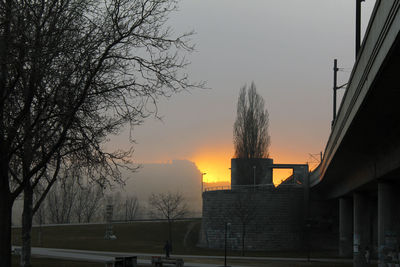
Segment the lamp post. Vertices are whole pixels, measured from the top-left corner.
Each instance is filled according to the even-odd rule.
[[[229,168],[230,172],[231,188],[230,186],[231,191],[233,187],[232,182],[232,168]]]
[[[256,167],[254,164],[253,169],[253,178],[254,190],[255,192],[256,180]]]
[[[309,218],[307,218],[306,220],[306,224],[307,240],[307,261],[310,262],[311,250],[311,245],[310,243],[311,239],[310,241],[311,226],[312,220]]]
[[[333,84],[333,115],[332,126],[331,124],[332,128],[336,120],[336,112],[337,94],[337,90],[344,88],[347,84],[347,83],[344,84],[340,86],[337,85],[337,73],[340,69],[337,66],[337,59],[334,59],[334,64],[333,71],[334,69]]]
[[[201,181],[201,192],[203,193],[204,188],[203,183],[203,176],[207,174],[208,173],[201,173],[201,178],[202,176]]]
[[[361,2],[363,2],[366,0],[356,0],[356,16],[355,35],[355,57],[357,60],[357,56],[359,52],[361,44]]]
[[[231,224],[227,222],[225,222],[225,237],[224,244],[225,242],[224,247],[225,247],[224,250],[224,267],[228,266],[227,265],[227,238],[228,232],[230,229]]]

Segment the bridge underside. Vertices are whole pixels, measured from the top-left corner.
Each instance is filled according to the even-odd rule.
[[[369,92],[345,136],[332,161],[326,171],[323,180],[317,185],[312,188],[312,197],[317,198],[334,198],[344,196],[355,191],[361,191],[376,194],[377,183],[383,181],[395,183],[400,183],[400,93],[399,77],[400,73],[400,37],[398,36],[372,84]]]

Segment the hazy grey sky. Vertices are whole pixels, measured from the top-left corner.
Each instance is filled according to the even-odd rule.
[[[272,143],[269,155],[278,163],[305,163],[309,158],[309,153],[318,153],[324,149],[325,143],[329,135],[332,116],[332,77],[333,59],[338,58],[339,67],[344,67],[347,72],[339,72],[339,83],[345,83],[354,61],[355,0],[184,0],[180,2],[179,11],[172,15],[170,23],[176,33],[194,30],[196,34],[191,39],[196,45],[196,52],[188,57],[192,63],[188,70],[193,81],[205,81],[210,89],[202,90],[197,89],[182,93],[159,103],[159,114],[164,117],[162,122],[152,118],[134,130],[135,146],[135,161],[148,163],[163,162],[176,159],[184,159],[193,161],[201,171],[206,171],[208,180],[226,179],[229,175],[230,159],[233,155],[232,128],[235,119],[237,98],[240,87],[254,81],[260,94],[264,97],[270,116],[270,132]],[[362,5],[364,30],[376,0],[366,0]],[[123,134],[113,140],[114,145],[125,147],[127,143],[127,135]]]

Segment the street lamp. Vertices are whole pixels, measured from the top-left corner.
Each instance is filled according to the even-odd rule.
[[[310,238],[311,228],[312,220],[311,218],[307,218],[306,221],[307,240],[307,261],[310,262],[311,251],[310,242]]]
[[[254,186],[254,190],[255,192],[256,180],[256,166],[253,166],[253,178]]]
[[[204,188],[203,183],[203,176],[207,174],[208,173],[201,173],[201,178],[202,176],[201,181],[201,192],[203,193]]]
[[[334,59],[334,66],[333,71],[334,69],[333,86],[333,113],[332,128],[334,124],[336,119],[336,110],[337,94],[337,90],[344,88],[348,84],[346,83],[340,86],[337,85],[337,73],[340,69],[337,66],[337,59]]]
[[[356,23],[355,32],[356,36],[355,37],[355,57],[357,60],[357,56],[359,52],[361,44],[361,2],[363,2],[366,0],[356,0]]]
[[[225,236],[224,240],[225,238],[224,247],[225,247],[224,250],[224,267],[227,267],[227,240],[228,232],[230,232],[230,229],[231,223],[225,222]]]
[[[233,186],[232,185],[232,168],[229,168],[230,172],[231,185],[230,189],[232,190]]]

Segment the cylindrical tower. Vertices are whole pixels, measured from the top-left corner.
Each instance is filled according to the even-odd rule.
[[[257,184],[255,185],[264,184],[272,184],[272,171],[273,159],[267,158],[246,159],[236,158],[232,158],[231,161],[231,186],[240,185],[250,185]]]

